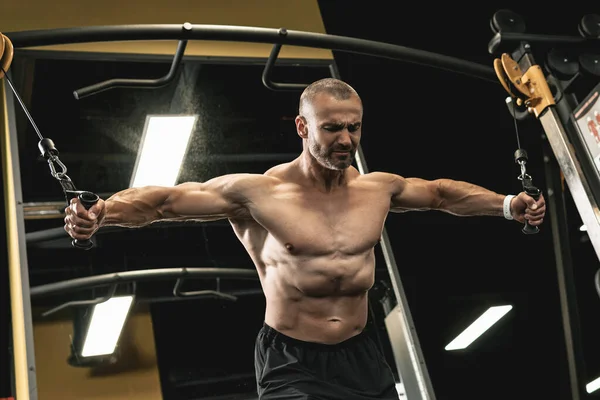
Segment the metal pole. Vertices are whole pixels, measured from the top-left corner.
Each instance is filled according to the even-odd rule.
[[[31,306],[29,294],[29,282],[24,231],[20,178],[19,171],[18,148],[16,137],[16,127],[14,123],[14,104],[11,96],[7,95],[4,80],[0,80],[0,99],[2,122],[2,167],[4,182],[6,224],[10,295],[15,383],[16,398],[20,400],[37,400],[37,392]]]
[[[567,364],[572,400],[577,400],[581,398],[582,388],[580,378],[584,370],[582,357],[583,351],[580,334],[580,322],[577,304],[576,288],[574,276],[567,217],[560,173],[560,168],[550,153],[549,144],[545,142],[544,151],[544,161],[546,176],[548,200],[547,200],[552,232],[556,262],[557,278],[566,351]]]

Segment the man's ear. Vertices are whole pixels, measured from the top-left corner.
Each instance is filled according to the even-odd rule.
[[[297,133],[301,138],[306,139],[308,136],[306,119],[302,116],[301,117],[300,115],[295,118],[295,122],[297,130]]]

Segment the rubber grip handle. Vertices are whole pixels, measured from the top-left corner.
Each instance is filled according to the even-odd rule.
[[[86,210],[89,210],[92,206],[98,202],[99,196],[91,192],[84,191],[78,194],[78,198],[79,200]],[[91,239],[81,240],[75,239],[72,241],[72,245],[77,248],[85,250],[89,250],[93,247],[93,243]]]
[[[531,186],[526,186],[528,187],[524,187],[524,192],[533,198],[537,201],[539,199],[541,192],[537,187]],[[530,225],[528,221],[525,221],[525,223],[521,231],[525,234],[537,234],[539,231],[539,227]]]

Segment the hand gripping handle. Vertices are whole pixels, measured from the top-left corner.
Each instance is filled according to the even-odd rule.
[[[91,192],[83,191],[78,194],[78,198],[82,205],[84,206],[86,210],[89,210],[92,206],[98,202],[99,196]],[[72,245],[77,248],[88,250],[93,247],[93,243],[91,239],[81,240],[75,239],[72,241]]]
[[[537,187],[533,186],[524,186],[523,188],[525,192],[526,193],[537,201],[539,199],[541,191]],[[530,225],[528,221],[526,220],[524,225],[522,229],[522,232],[526,234],[537,234],[539,231],[539,227]]]

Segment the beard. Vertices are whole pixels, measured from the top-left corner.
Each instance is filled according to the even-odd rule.
[[[336,170],[342,170],[347,168],[352,165],[355,155],[355,151],[350,148],[333,148],[329,149],[324,147],[318,143],[311,137],[309,137],[308,142],[309,151],[314,158],[323,166],[329,169]],[[348,152],[345,157],[339,157],[333,156],[333,152],[340,151]]]

